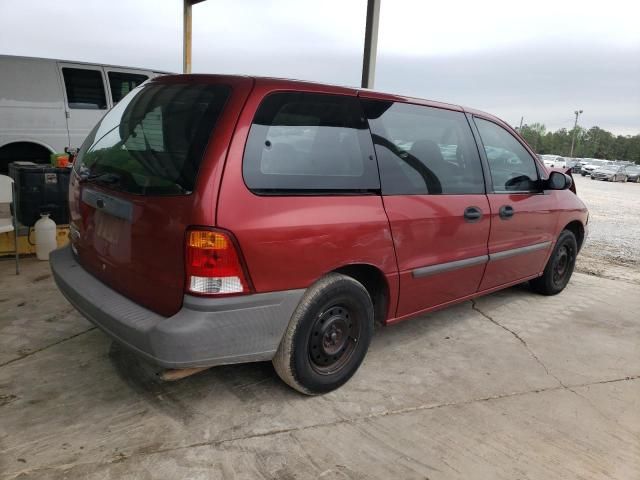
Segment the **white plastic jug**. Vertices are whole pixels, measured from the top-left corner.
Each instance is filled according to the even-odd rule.
[[[41,218],[35,223],[35,233],[36,255],[39,260],[48,260],[50,252],[57,248],[56,233],[56,225],[54,221],[49,218],[49,214],[41,214]]]

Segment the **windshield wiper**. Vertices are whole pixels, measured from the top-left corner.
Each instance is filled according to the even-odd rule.
[[[193,190],[188,190],[175,181],[171,187],[175,187],[179,194],[191,194]],[[154,186],[152,187],[142,187],[141,193],[144,195],[151,195],[158,192],[158,186]],[[163,189],[161,189],[163,193],[167,192]],[[169,194],[173,194],[175,192],[169,192]],[[169,186],[165,188],[170,188]]]
[[[121,179],[120,175],[113,173],[103,173],[99,174],[88,175],[80,178],[80,183],[87,183],[98,182],[102,183],[111,184],[120,183]]]

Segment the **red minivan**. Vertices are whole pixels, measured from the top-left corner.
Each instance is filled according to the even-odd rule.
[[[375,322],[389,324],[526,281],[541,294],[558,294],[568,283],[587,230],[588,211],[576,195],[570,176],[558,171],[548,171],[518,134],[502,121],[485,113],[452,105],[363,90],[281,79],[209,75],[159,76],[132,91],[100,121],[83,144],[73,170],[70,188],[70,245],[51,254],[51,267],[60,290],[81,313],[120,343],[164,368],[177,369],[270,360],[285,383],[306,394],[319,394],[341,386],[356,372],[368,349]]]

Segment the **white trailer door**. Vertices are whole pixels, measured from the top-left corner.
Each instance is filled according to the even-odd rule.
[[[107,94],[105,73],[102,66],[58,62],[65,93],[65,104],[70,143],[70,148],[79,148],[89,132],[112,105]]]

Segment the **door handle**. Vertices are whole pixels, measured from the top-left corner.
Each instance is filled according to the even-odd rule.
[[[465,209],[464,214],[465,221],[469,223],[474,223],[479,221],[482,217],[482,210],[479,208],[474,206],[470,206]]]
[[[507,219],[512,218],[515,212],[512,206],[508,205],[504,205],[500,207],[499,211],[499,215],[502,220]]]

